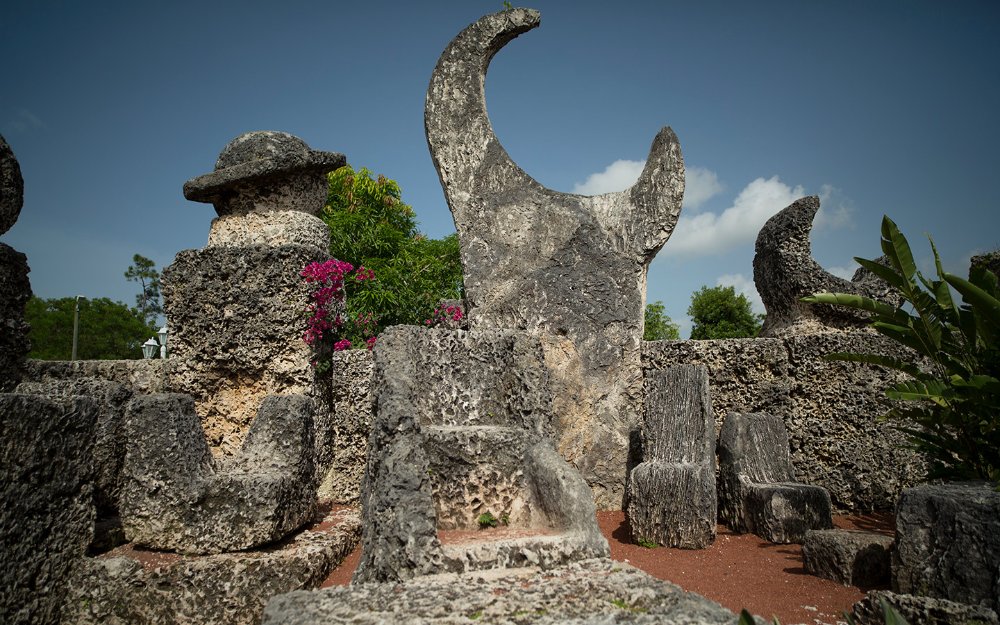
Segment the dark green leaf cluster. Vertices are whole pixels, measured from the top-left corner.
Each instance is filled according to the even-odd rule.
[[[440,300],[462,298],[462,275],[457,234],[439,240],[427,238],[418,232],[413,209],[402,202],[400,189],[397,183],[380,175],[375,179],[367,168],[356,171],[349,165],[329,173],[328,199],[321,216],[330,228],[331,239],[330,252],[333,257],[375,271],[375,280],[347,284],[347,314],[350,319],[369,312],[376,316],[377,331],[395,324],[423,324]],[[364,345],[362,336],[352,336],[349,323],[347,337],[356,346]]]
[[[141,345],[156,333],[156,328],[144,320],[141,313],[123,304],[106,298],[92,299],[80,298],[78,349],[78,358],[86,360],[97,359],[136,359],[142,357]],[[75,298],[41,299],[33,296],[25,307],[25,317],[30,326],[29,338],[31,342],[29,357],[44,360],[67,360],[71,359]]]
[[[900,292],[908,306],[894,307],[876,300],[842,293],[821,293],[803,299],[808,302],[846,306],[871,313],[875,330],[916,352],[911,361],[880,354],[830,354],[828,358],[876,364],[903,372],[910,378],[887,389],[887,397],[905,401],[886,415],[899,421],[898,428],[907,433],[914,447],[928,457],[931,478],[1000,480],[1000,352],[997,347],[1000,336],[1000,291],[996,274],[980,267],[971,267],[968,280],[943,271],[938,253],[931,240],[937,279],[928,279],[917,269],[908,242],[891,219],[884,216],[881,228],[881,246],[890,266],[863,259],[855,259]],[[962,296],[961,302],[955,300],[952,289]]]
[[[674,323],[666,313],[664,304],[660,301],[646,304],[644,314],[644,323],[643,340],[647,341],[666,340],[675,340],[679,339],[679,329],[678,324]]]
[[[750,301],[742,294],[737,295],[733,286],[719,286],[710,288],[704,285],[700,290],[692,294],[691,303],[688,313],[692,320],[691,339],[722,339],[755,337],[761,329],[761,319],[752,312]]]

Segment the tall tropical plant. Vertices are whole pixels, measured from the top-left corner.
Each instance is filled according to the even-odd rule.
[[[914,358],[907,360],[881,354],[833,353],[826,358],[869,363],[900,371],[909,378],[887,388],[887,397],[903,401],[885,415],[897,421],[897,428],[906,433],[914,447],[929,460],[929,478],[982,479],[1000,483],[1000,292],[997,275],[981,267],[971,267],[968,280],[944,271],[932,239],[930,243],[934,258],[937,279],[928,279],[917,269],[907,240],[892,220],[884,216],[881,227],[881,247],[889,262],[888,267],[859,257],[854,260],[898,290],[906,302],[900,307],[857,295],[838,293],[820,293],[802,299],[809,302],[844,306],[870,312],[875,330],[914,351]],[[956,301],[952,289],[962,297]]]

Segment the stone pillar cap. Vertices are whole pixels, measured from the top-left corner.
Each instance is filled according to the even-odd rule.
[[[220,154],[213,172],[193,178],[184,184],[183,193],[188,200],[213,204],[223,198],[228,190],[241,183],[297,173],[328,172],[346,165],[346,157],[341,153],[312,150],[303,140],[288,133],[273,131],[255,131],[240,135],[227,144]]]

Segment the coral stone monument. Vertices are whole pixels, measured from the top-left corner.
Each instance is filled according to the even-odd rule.
[[[432,75],[425,106],[425,125],[429,147],[457,228],[463,266],[470,330],[516,328],[541,337],[554,395],[558,451],[585,476],[600,508],[618,509],[622,505],[630,431],[637,429],[642,407],[642,375],[640,356],[647,267],[671,233],[679,216],[684,186],[684,169],[678,140],[671,129],[664,127],[654,139],[646,165],[637,183],[626,191],[590,197],[555,192],[540,185],[513,162],[493,132],[485,105],[485,76],[490,60],[505,44],[541,23],[538,11],[517,8],[486,16],[466,28],[446,47]]]
[[[26,256],[6,244],[0,243],[0,392],[9,392],[15,387],[20,376],[20,368],[30,348],[27,336],[28,328],[24,318],[24,307],[31,295],[31,290],[28,278],[29,269]],[[18,163],[10,147],[0,135],[0,235],[6,233],[16,222],[23,204],[23,180]]]
[[[217,213],[205,249],[181,251],[163,274],[165,309],[172,331],[170,389],[193,396],[211,448],[228,455],[238,450],[262,401],[266,395],[312,393],[314,379],[308,346],[302,340],[308,291],[299,273],[307,263],[328,259],[328,228],[317,216],[326,198],[326,173],[346,164],[344,154],[313,150],[300,139],[283,132],[261,131],[242,134],[223,148],[213,172],[190,180],[183,186],[186,199],[213,204]]]

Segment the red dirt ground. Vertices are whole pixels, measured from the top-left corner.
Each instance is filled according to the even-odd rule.
[[[867,589],[849,587],[810,575],[804,570],[800,545],[775,545],[749,534],[735,534],[723,526],[719,526],[717,539],[710,547],[700,550],[662,548],[648,549],[631,543],[623,511],[604,511],[597,514],[601,530],[609,542],[613,559],[630,563],[652,575],[709,598],[738,613],[743,608],[769,619],[776,615],[783,624],[836,624]],[[836,527],[892,534],[894,530],[891,514],[833,517]],[[323,582],[323,587],[347,584],[360,559],[360,546]]]

